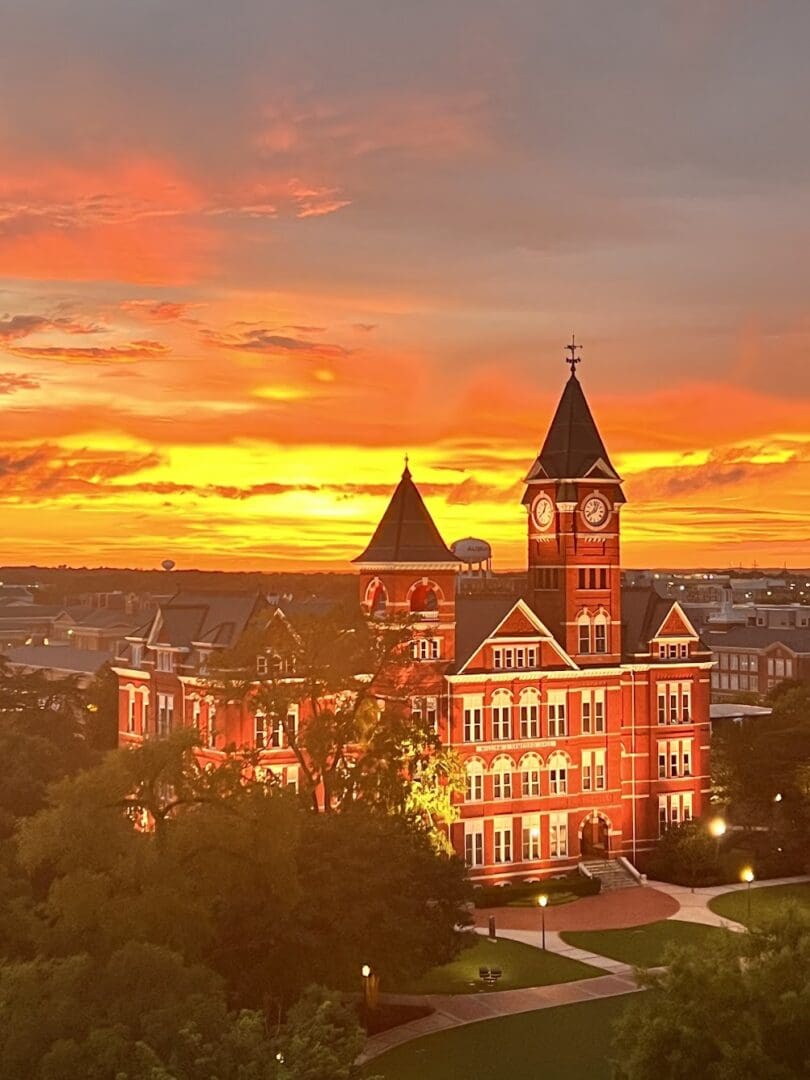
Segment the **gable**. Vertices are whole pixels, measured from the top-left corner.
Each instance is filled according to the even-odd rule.
[[[459,673],[487,672],[496,670],[511,671],[570,668],[577,669],[577,665],[560,646],[547,628],[521,598],[514,605],[473,651],[468,660],[458,669]],[[506,666],[495,667],[493,652],[495,648],[519,650],[526,650],[527,666],[510,667]],[[528,665],[529,649],[534,649],[534,664]]]
[[[699,635],[676,600],[657,632],[653,635],[653,640],[665,637],[688,638],[696,639]]]

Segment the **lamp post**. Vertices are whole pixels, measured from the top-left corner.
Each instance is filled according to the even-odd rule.
[[[371,969],[368,964],[364,964],[361,969],[361,973],[363,981],[363,1007],[364,1017],[367,1026],[370,1007],[370,985]]]
[[[545,916],[545,910],[548,903],[548,896],[545,894],[541,894],[538,898],[538,904],[541,910],[542,943],[542,950],[546,951],[546,939]]]
[[[709,824],[709,831],[716,841],[716,862],[719,869],[720,855],[720,847],[721,841],[727,830],[727,825],[724,819],[720,817],[715,817]]]
[[[748,867],[742,871],[741,878],[747,885],[747,918],[750,931],[751,913],[751,885],[755,879],[755,875],[753,869]]]

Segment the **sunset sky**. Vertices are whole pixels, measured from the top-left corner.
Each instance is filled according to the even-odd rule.
[[[151,567],[170,556],[182,567],[237,569],[340,568],[363,548],[409,455],[412,471],[447,542],[472,533],[493,543],[497,569],[523,566],[525,525],[520,482],[538,449],[567,375],[563,348],[574,330],[584,346],[580,376],[614,463],[626,481],[624,560],[627,565],[810,565],[810,65],[810,7],[805,0],[479,2],[475,0],[294,0],[14,0],[3,7],[0,140],[0,562]]]

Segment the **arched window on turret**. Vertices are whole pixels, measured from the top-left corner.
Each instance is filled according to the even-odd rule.
[[[369,584],[366,594],[366,602],[370,613],[372,617],[381,618],[385,615],[388,599],[387,592],[383,583],[379,578],[375,578]]]
[[[433,613],[438,612],[439,604],[438,587],[432,582],[424,579],[412,588],[410,595],[410,610],[412,614],[419,613]]]
[[[593,622],[593,653],[608,653],[608,618],[607,614],[604,610],[600,610],[594,617]]]

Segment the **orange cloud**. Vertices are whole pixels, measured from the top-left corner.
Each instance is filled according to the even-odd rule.
[[[127,344],[118,346],[73,347],[53,346],[14,346],[8,350],[18,356],[43,360],[53,360],[84,364],[131,363],[140,360],[151,360],[164,358],[170,351],[169,347],[159,342],[151,340],[138,340]]]

